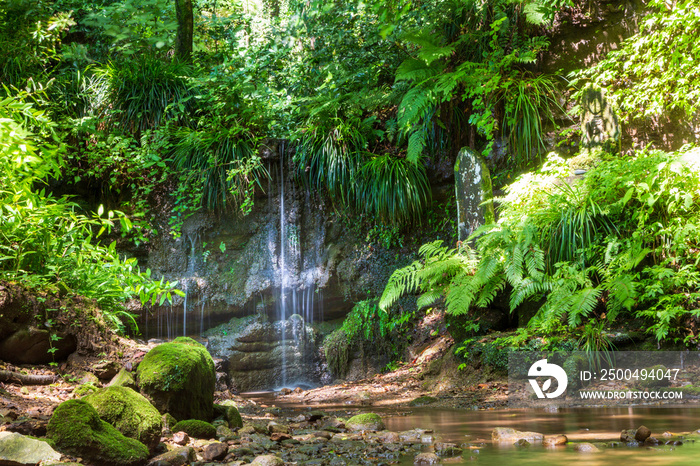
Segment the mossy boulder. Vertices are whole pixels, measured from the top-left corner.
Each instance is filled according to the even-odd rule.
[[[83,458],[88,463],[110,466],[125,466],[142,464],[149,456],[148,448],[137,440],[125,436],[115,428],[105,421],[101,420],[96,410],[87,402],[81,399],[73,399],[60,404],[55,410],[52,417],[47,426],[47,436],[55,441],[58,448],[64,453]]]
[[[90,405],[94,407],[101,419],[109,423],[126,436],[138,440],[152,450],[158,445],[162,429],[162,417],[156,408],[142,395],[130,388],[119,386],[111,386],[84,398]]]
[[[191,437],[202,439],[210,439],[216,437],[216,427],[209,423],[201,420],[190,419],[188,420],[180,421],[171,428],[173,433],[182,431],[186,433]]]
[[[127,387],[138,391],[138,388],[133,374],[126,369],[122,368],[112,379],[107,386],[116,386]]]
[[[179,337],[171,342],[162,344],[152,349],[138,366],[137,381],[141,391],[161,413],[168,412],[178,419],[190,419],[211,420],[213,411],[213,395],[215,387],[215,375],[214,362],[204,346],[189,337]]]
[[[235,404],[232,400],[226,400],[220,405],[223,410],[223,415],[228,423],[228,427],[232,429],[235,428],[239,428],[243,427],[243,422],[240,414]]]
[[[378,431],[383,430],[386,428],[380,416],[373,413],[367,413],[354,416],[345,423],[347,429],[351,431]]]

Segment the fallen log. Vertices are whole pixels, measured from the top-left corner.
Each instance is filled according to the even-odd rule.
[[[46,375],[24,374],[16,372],[4,370],[0,370],[0,382],[18,383],[24,385],[48,385],[55,382],[58,377],[54,375]]]

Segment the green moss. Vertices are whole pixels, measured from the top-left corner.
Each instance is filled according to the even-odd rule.
[[[169,343],[161,344],[150,351],[139,365],[137,372],[138,383],[142,394],[149,398],[160,412],[168,412],[178,419],[211,419],[213,410],[213,394],[215,386],[215,372],[213,360],[204,346],[189,337],[179,337]]]
[[[323,349],[329,369],[334,376],[340,378],[344,377],[348,369],[349,357],[349,352],[351,345],[350,339],[344,330],[341,328],[334,331],[323,340]]]
[[[227,400],[222,403],[222,405],[218,405],[223,411],[223,416],[228,423],[229,428],[239,428],[243,426],[243,422],[239,412],[233,401]]]
[[[117,386],[128,387],[137,390],[137,385],[133,374],[125,369],[123,367],[119,372],[113,379],[110,383],[110,386]]]
[[[113,466],[140,464],[145,461],[149,454],[147,447],[136,440],[126,437],[108,423],[101,420],[97,412],[90,404],[83,400],[74,399],[64,402],[57,407],[47,427],[47,436],[55,442],[60,451],[75,456],[81,457],[90,463]]]
[[[354,416],[346,422],[346,426],[350,431],[370,430],[374,431],[383,430],[386,428],[380,416],[373,413],[367,413]]]
[[[173,426],[172,431],[177,432],[184,431],[191,437],[203,439],[208,439],[216,437],[216,429],[212,424],[199,420],[192,419],[179,422]]]
[[[111,386],[86,397],[85,401],[94,407],[101,419],[109,423],[120,431],[124,435],[138,440],[152,449],[158,445],[162,429],[162,419],[160,413],[142,395],[127,387]]]
[[[98,391],[100,389],[92,382],[88,382],[79,386],[74,390],[74,394],[79,397],[82,397]]]

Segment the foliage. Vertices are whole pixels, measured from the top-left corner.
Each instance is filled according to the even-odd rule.
[[[590,79],[597,85],[608,89],[608,96],[628,121],[644,118],[657,117],[677,111],[688,116],[695,115],[700,108],[700,73],[697,64],[700,59],[700,45],[691,31],[696,31],[700,26],[700,2],[696,0],[680,0],[671,4],[662,0],[650,0],[651,11],[640,22],[640,31],[624,41],[619,49],[611,51],[604,60],[585,70],[581,70],[576,77],[580,79]]]
[[[598,328],[625,312],[646,319],[657,340],[664,340],[684,320],[697,317],[700,286],[696,269],[697,254],[695,233],[700,217],[697,203],[699,175],[677,159],[681,155],[659,152],[642,152],[634,159],[615,159],[599,164],[581,183],[561,187],[550,174],[559,170],[556,163],[550,164],[543,173],[527,175],[510,187],[501,203],[501,217],[498,224],[485,226],[475,232],[476,250],[448,249],[438,243],[424,245],[419,252],[423,259],[393,273],[380,302],[382,308],[389,308],[401,294],[420,292],[419,305],[431,304],[443,294],[447,295],[448,313],[459,314],[488,306],[498,294],[509,293],[512,313],[525,302],[540,302],[539,310],[529,325],[545,332],[555,330],[563,319],[573,328],[588,322],[581,344],[585,347],[606,348]]]
[[[112,324],[123,329],[121,318],[135,325],[134,319],[123,309],[123,302],[138,296],[142,303],[161,304],[172,297],[176,283],[151,281],[150,271],[141,272],[134,259],[123,259],[117,253],[115,243],[105,246],[95,241],[106,231],[110,231],[117,219],[124,230],[130,227],[130,221],[118,212],[105,212],[101,207],[96,216],[91,217],[80,214],[78,206],[64,198],[56,199],[34,187],[45,183],[48,177],[56,174],[60,166],[60,146],[46,143],[28,131],[26,127],[36,127],[40,133],[53,134],[51,123],[42,112],[35,110],[31,104],[23,100],[26,96],[21,95],[0,101],[0,165],[2,172],[0,187],[0,238],[0,275],[6,280],[20,280],[27,286],[39,288],[52,287],[82,295],[96,300]]]

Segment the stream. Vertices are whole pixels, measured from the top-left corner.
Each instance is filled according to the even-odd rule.
[[[302,412],[312,409],[321,409],[340,417],[349,417],[362,412],[374,412],[381,415],[388,431],[400,432],[418,428],[434,430],[432,434],[439,441],[455,443],[464,449],[463,457],[443,458],[445,464],[459,464],[506,465],[570,465],[575,464],[620,466],[629,464],[644,465],[697,465],[700,458],[700,443],[688,438],[681,446],[660,445],[655,447],[629,447],[619,442],[622,429],[635,429],[642,424],[650,428],[654,437],[665,443],[664,432],[671,432],[677,435],[692,432],[700,427],[700,406],[659,407],[655,406],[570,408],[554,410],[512,409],[471,410],[427,407],[413,408],[392,408],[368,407],[358,408],[336,405],[306,405],[287,403],[274,398],[269,392],[245,395],[257,402]],[[520,431],[531,431],[549,435],[565,434],[569,440],[569,445],[549,448],[533,445],[525,448],[491,443],[491,432],[496,427],[510,427]],[[600,453],[581,453],[573,450],[573,443],[590,442],[600,447]],[[413,465],[413,455],[401,456],[400,465]],[[608,446],[615,441],[618,446]],[[427,446],[423,451],[432,451]]]

